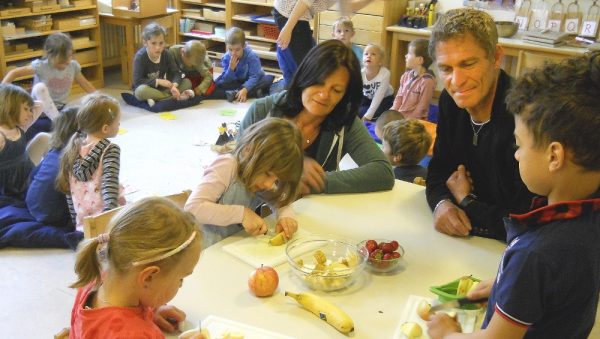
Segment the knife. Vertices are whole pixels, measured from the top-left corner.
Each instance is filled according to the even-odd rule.
[[[484,303],[488,301],[488,298],[470,299],[469,299],[465,297],[439,304],[431,307],[430,312],[430,313],[434,313],[438,311],[448,309],[459,308],[466,305],[473,304],[477,304]]]

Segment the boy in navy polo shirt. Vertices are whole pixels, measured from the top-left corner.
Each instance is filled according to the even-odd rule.
[[[548,64],[521,77],[507,98],[508,109],[515,114],[515,136],[518,147],[514,156],[519,162],[520,175],[530,191],[548,198],[534,199],[531,212],[523,215],[512,215],[505,221],[508,245],[503,255],[495,281],[490,281],[468,295],[472,299],[489,296],[487,313],[481,331],[471,334],[459,334],[460,328],[454,319],[442,314],[433,316],[428,324],[430,337],[435,338],[572,338],[587,338],[594,324],[600,287],[600,151],[600,111],[600,51],[589,55],[566,60],[559,64]]]

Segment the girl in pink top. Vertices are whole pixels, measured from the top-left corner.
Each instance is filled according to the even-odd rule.
[[[405,57],[406,63],[406,71],[401,78],[398,91],[393,104],[390,110],[395,110],[401,112],[405,118],[413,118],[427,120],[428,116],[430,102],[432,98],[436,83],[434,75],[428,71],[428,67],[431,65],[432,61],[428,54],[428,47],[429,41],[425,39],[417,39],[410,42],[408,48],[408,52]]]
[[[206,169],[202,180],[189,197],[184,209],[195,215],[199,222],[203,224],[204,247],[209,246],[243,229],[250,235],[261,235],[267,233],[267,226],[264,220],[253,211],[265,202],[273,208],[277,216],[276,233],[283,232],[288,239],[296,232],[298,226],[293,211],[289,205],[297,198],[299,191],[299,183],[303,168],[303,157],[301,135],[296,126],[286,119],[276,118],[267,118],[251,126],[243,135],[232,154],[221,155]]]
[[[175,296],[182,284],[183,279],[192,273],[199,259],[201,238],[197,223],[192,215],[183,211],[165,198],[152,197],[143,199],[124,208],[110,221],[107,232],[86,241],[81,245],[76,259],[75,270],[79,279],[70,287],[79,288],[71,316],[70,338],[165,338],[161,331],[174,332],[179,329],[177,324],[185,320],[185,313],[173,306],[164,305]]]
[[[125,203],[122,193],[122,188],[119,182],[120,160],[120,149],[117,145],[110,142],[108,138],[112,138],[117,135],[120,123],[120,111],[118,102],[113,98],[104,94],[92,94],[84,98],[80,109],[77,115],[77,122],[79,129],[73,136],[65,148],[61,161],[61,165],[57,180],[57,187],[67,195],[67,200],[73,221],[79,231],[83,230],[83,217],[96,215],[104,211],[115,208]]]

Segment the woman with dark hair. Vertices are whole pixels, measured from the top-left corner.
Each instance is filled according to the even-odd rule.
[[[318,45],[309,52],[292,79],[288,90],[255,101],[242,121],[240,129],[240,135],[252,124],[269,116],[286,118],[294,122],[302,133],[305,157],[301,188],[302,194],[319,193],[353,193],[379,191],[390,189],[394,186],[394,176],[391,166],[386,157],[374,142],[357,116],[357,112],[362,96],[362,81],[359,63],[353,52],[339,40],[328,40]],[[347,153],[357,163],[358,168],[340,171],[338,167],[341,159]]]

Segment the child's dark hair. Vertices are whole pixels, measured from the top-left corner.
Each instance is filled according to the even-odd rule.
[[[152,22],[147,25],[144,28],[142,33],[142,37],[144,41],[147,41],[154,37],[162,35],[166,37],[166,29],[162,26],[156,23],[157,22]]]
[[[542,148],[552,142],[559,142],[572,153],[572,159],[574,163],[586,169],[595,171],[600,170],[600,153],[597,148],[600,143],[600,94],[600,50],[583,56],[563,60],[559,63],[547,63],[541,68],[535,69],[525,74],[518,79],[506,99],[508,109],[514,114],[520,117],[532,134],[535,145]]]
[[[73,45],[71,39],[67,34],[59,32],[60,33],[54,33],[48,36],[45,41],[44,46],[44,51],[47,59],[55,59],[59,61],[64,61],[68,59],[72,55],[73,51]]]
[[[243,30],[237,27],[233,27],[226,31],[225,42],[228,45],[240,45],[243,47],[245,46],[246,42],[245,34]]]
[[[413,47],[414,53],[416,57],[420,57],[424,60],[422,66],[427,70],[432,63],[432,60],[430,56],[428,51],[429,45],[429,40],[420,38],[411,41],[407,47]]]
[[[184,211],[168,199],[159,197],[149,197],[125,206],[112,218],[107,227],[108,236],[105,249],[98,248],[101,244],[101,237],[92,238],[82,243],[77,254],[75,269],[79,279],[70,286],[76,288],[83,287],[93,282],[98,286],[101,282],[101,261],[98,253],[102,252],[110,268],[115,274],[120,274],[129,270],[133,267],[140,267],[155,265],[168,272],[188,249],[192,246],[193,241],[201,242],[201,234],[195,217],[190,213]]]
[[[104,125],[109,125],[119,116],[120,112],[119,104],[117,100],[110,96],[105,94],[92,93],[84,97],[76,119],[78,128],[77,132],[73,134],[64,149],[60,164],[60,169],[56,181],[56,186],[58,190],[66,194],[70,194],[69,179],[75,161],[78,156],[81,145],[87,134],[95,133],[101,130]]]
[[[376,128],[381,129],[379,130],[383,131],[384,126],[388,124],[389,122],[397,120],[403,120],[404,116],[398,111],[394,110],[387,110],[382,113],[376,121]]]
[[[389,144],[392,155],[402,155],[401,161],[402,165],[415,165],[419,163],[427,153],[431,145],[432,139],[430,134],[426,131],[425,126],[416,119],[409,119],[397,120],[390,122],[383,127],[383,140]]]
[[[60,150],[66,145],[71,137],[77,130],[77,113],[79,109],[78,107],[69,107],[63,110],[62,110],[60,115],[53,121],[53,129],[50,140],[50,148],[56,149]]]
[[[34,102],[31,96],[21,87],[11,84],[0,84],[0,125],[4,125],[10,128],[14,128],[18,125],[20,117],[21,107],[22,103],[26,103],[33,108]]]
[[[233,153],[238,163],[238,176],[241,182],[247,187],[253,184],[258,175],[270,172],[277,176],[279,180],[277,187],[272,194],[273,198],[268,202],[278,207],[287,205],[297,198],[299,191],[299,183],[303,170],[303,162],[302,139],[299,129],[292,123],[286,119],[272,117],[262,120],[252,125],[244,132]]]
[[[327,78],[341,67],[345,68],[349,74],[348,84],[344,96],[325,119],[322,125],[323,130],[337,131],[344,126],[349,126],[356,118],[356,114],[362,98],[362,76],[359,62],[352,50],[339,40],[332,39],[321,42],[310,50],[299,66],[291,81],[285,98],[275,105],[284,112],[286,117],[292,118],[299,114],[304,108],[302,102],[302,91],[311,86],[324,83]]]

